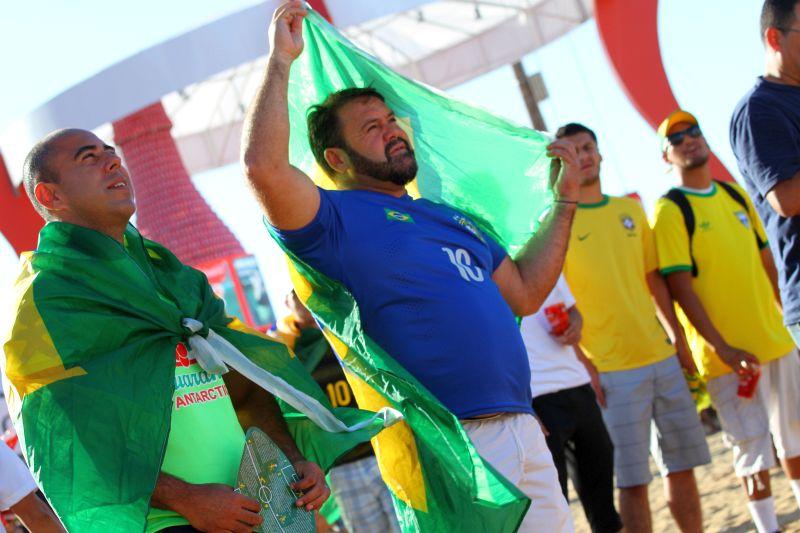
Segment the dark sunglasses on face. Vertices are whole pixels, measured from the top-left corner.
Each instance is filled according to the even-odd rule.
[[[683,141],[685,136],[688,135],[693,138],[696,138],[702,135],[701,129],[697,125],[693,125],[687,129],[673,134],[666,137],[671,146],[679,146]]]

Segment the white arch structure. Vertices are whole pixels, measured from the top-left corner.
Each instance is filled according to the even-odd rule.
[[[19,183],[23,157],[38,138],[59,127],[77,127],[98,131],[107,138],[109,123],[161,99],[174,124],[173,133],[189,173],[196,173],[237,161],[243,113],[258,84],[268,48],[267,28],[272,12],[281,0],[267,0],[262,3],[227,16],[135,54],[68,89],[0,132],[0,147],[14,183]],[[392,68],[412,78],[444,90],[509,63],[563,35],[592,16],[592,0],[396,0],[387,3],[370,0],[321,0],[337,27],[353,41]]]

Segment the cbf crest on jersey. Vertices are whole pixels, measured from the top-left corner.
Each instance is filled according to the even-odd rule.
[[[748,229],[750,229],[750,222],[749,218],[745,212],[740,210],[735,212],[734,213],[734,214],[739,221]]]
[[[392,220],[401,222],[405,222],[414,223],[413,218],[408,214],[398,211],[387,208],[384,208],[386,215],[387,220]]]
[[[474,224],[474,223],[467,218],[461,215],[457,214],[452,217],[459,225],[467,230],[475,236],[480,240],[485,243],[486,242],[482,234]]]
[[[624,213],[619,215],[619,218],[621,222],[623,227],[629,232],[634,230],[636,226],[633,218],[628,214]]]

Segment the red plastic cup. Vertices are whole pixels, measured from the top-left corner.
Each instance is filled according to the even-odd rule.
[[[565,332],[569,326],[569,318],[565,303],[559,303],[545,308],[544,311],[545,316],[550,326],[552,335],[559,336]]]
[[[748,365],[743,372],[739,373],[739,383],[737,391],[737,395],[742,398],[750,399],[754,396],[761,373],[760,367],[756,366],[751,367]]]

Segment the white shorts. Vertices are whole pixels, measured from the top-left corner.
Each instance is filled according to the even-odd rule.
[[[538,421],[530,414],[512,413],[484,419],[460,421],[480,456],[531,499],[531,505],[520,527],[519,532],[527,532],[547,530],[552,533],[573,532],[573,525],[570,510],[562,492],[557,473],[542,431]]]
[[[761,369],[762,373],[753,398],[745,399],[737,395],[738,377],[734,372],[708,380],[707,389],[719,417],[726,444],[732,448],[734,468],[737,476],[747,477],[772,467],[775,463],[772,451],[773,441],[780,459],[800,456],[800,359],[796,350],[786,355],[763,365]]]

